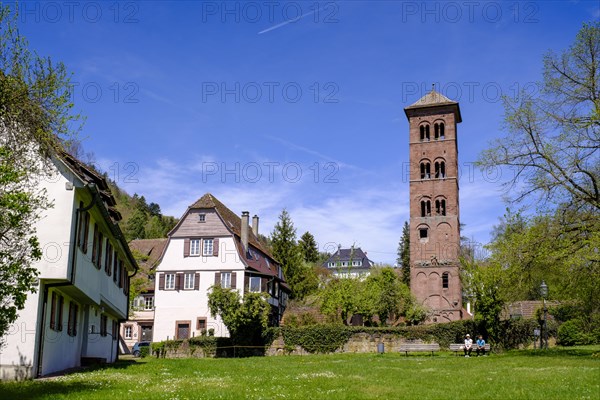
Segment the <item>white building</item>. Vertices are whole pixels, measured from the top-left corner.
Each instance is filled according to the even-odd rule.
[[[54,175],[40,182],[54,206],[45,211],[37,226],[37,235],[44,255],[36,265],[39,272],[39,282],[36,293],[29,293],[24,308],[3,339],[7,343],[0,350],[0,378],[10,379],[15,376],[36,377],[79,366],[83,363],[100,361],[113,362],[117,359],[119,322],[127,319],[129,276],[135,273],[137,267],[117,223],[122,217],[114,208],[115,202],[104,179],[68,154],[60,153],[53,159]]]
[[[141,292],[133,301],[129,319],[121,324],[121,336],[130,351],[136,342],[149,341],[153,341],[154,309],[155,270],[161,256],[166,246],[167,242],[167,238],[159,238],[157,239],[137,239],[130,242],[129,246],[134,253],[137,252],[143,256],[143,261],[139,261],[139,270],[135,279],[141,278],[145,280],[146,284],[141,288]]]
[[[217,285],[238,290],[242,295],[246,292],[267,292],[270,296],[268,300],[272,307],[271,324],[278,325],[286,306],[289,290],[285,282],[280,265],[276,262],[258,239],[258,217],[254,216],[250,230],[248,212],[243,212],[241,219],[211,194],[207,194],[190,206],[173,230],[169,234],[168,243],[156,271],[154,330],[154,341],[189,338],[213,331],[215,336],[228,336],[229,333],[219,317],[212,318],[207,303],[211,285]]]

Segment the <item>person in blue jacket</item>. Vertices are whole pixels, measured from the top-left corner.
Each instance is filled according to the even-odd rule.
[[[485,355],[485,341],[482,336],[483,335],[479,335],[477,340],[476,343],[476,353],[478,357],[480,354],[481,353],[484,357]]]

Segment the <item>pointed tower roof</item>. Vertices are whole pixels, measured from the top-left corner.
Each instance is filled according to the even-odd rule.
[[[429,107],[448,106],[456,106],[456,119],[458,123],[462,122],[458,102],[453,101],[448,98],[442,94],[436,91],[433,86],[431,91],[409,106],[405,108],[405,112],[408,118],[409,116],[409,110],[411,110]]]

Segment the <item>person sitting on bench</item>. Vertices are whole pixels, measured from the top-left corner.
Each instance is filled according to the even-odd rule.
[[[485,341],[482,336],[483,335],[479,335],[477,340],[476,343],[476,353],[478,357],[480,354],[484,356],[485,356]]]
[[[465,357],[470,357],[471,351],[472,353],[472,348],[473,342],[469,334],[466,334],[465,340],[464,343],[464,351]]]

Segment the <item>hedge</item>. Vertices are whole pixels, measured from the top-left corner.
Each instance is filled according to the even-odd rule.
[[[451,343],[462,343],[467,332],[474,336],[481,334],[486,337],[496,351],[530,345],[534,341],[533,331],[540,326],[537,320],[522,319],[504,321],[501,327],[500,339],[488,338],[483,325],[472,320],[467,320],[428,325],[393,327],[357,327],[341,325],[316,325],[295,327],[289,326],[274,328],[271,333],[272,337],[282,336],[286,348],[292,349],[299,346],[309,353],[330,353],[342,348],[354,334],[362,333],[373,334],[391,334],[411,340],[419,340],[439,343],[442,348],[448,348]],[[556,336],[556,323],[548,321],[549,336]]]

